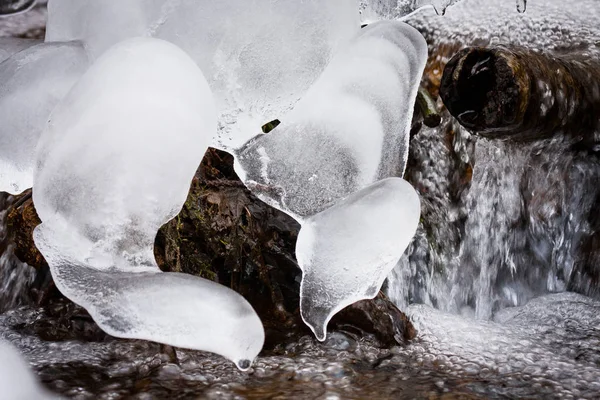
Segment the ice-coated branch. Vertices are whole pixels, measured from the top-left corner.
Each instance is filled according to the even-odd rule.
[[[519,47],[496,47],[488,48],[470,47],[458,52],[445,67],[440,89],[440,95],[449,111],[463,126],[480,135],[492,138],[508,138],[518,140],[548,137],[558,132],[575,136],[583,135],[598,128],[600,111],[600,61],[581,54],[568,54],[557,56],[539,53]]]
[[[33,199],[42,224],[35,229],[34,240],[50,267],[55,283],[64,295],[87,309],[101,328],[114,336],[150,340],[171,345],[218,353],[234,361],[239,368],[247,369],[262,347],[265,332],[258,317],[246,300],[231,290],[198,277],[160,272],[153,255],[154,240],[158,229],[180,211],[186,199],[191,181],[216,129],[216,112],[211,91],[201,71],[191,58],[176,46],[158,39],[136,38],[119,43],[98,58],[53,112],[38,145],[33,194]]]

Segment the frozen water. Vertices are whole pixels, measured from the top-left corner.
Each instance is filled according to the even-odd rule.
[[[567,3],[562,0],[531,1],[526,4],[527,8],[526,12],[518,13],[512,0],[463,0],[448,9],[444,17],[438,16],[432,11],[417,13],[406,20],[422,32],[432,33],[427,37],[439,47],[445,45],[478,46],[497,45],[514,45],[523,46],[533,50],[548,51],[548,50],[585,53],[591,53],[597,57],[600,38],[600,9],[596,0],[575,0]]]
[[[42,43],[38,40],[28,39],[24,39],[8,37],[0,37],[0,63],[10,57],[14,54],[33,46]]]
[[[0,391],[3,400],[30,400],[59,399],[50,395],[40,387],[34,375],[18,351],[5,341],[0,340]]]
[[[402,22],[383,21],[369,26],[346,48],[336,55],[321,77],[277,128],[270,133],[253,139],[237,152],[236,173],[262,200],[300,220],[315,214],[330,206],[338,199],[355,192],[380,179],[393,176],[402,176],[407,161],[409,131],[417,90],[427,56],[426,42],[417,31]]]
[[[363,23],[369,23],[381,19],[401,19],[420,9],[427,7],[431,7],[439,14],[444,14],[447,8],[461,0],[360,0],[361,18]]]
[[[125,2],[118,0],[51,0],[48,5],[48,19],[45,39],[47,42],[79,40],[84,42],[91,59],[95,59],[113,45],[125,39],[140,36],[147,36],[148,27],[160,16],[162,4],[172,4],[174,0],[129,0]]]
[[[48,262],[57,287],[70,299],[85,307],[104,330],[118,337],[139,338],[195,349],[213,351],[231,359],[241,368],[247,368],[262,346],[264,334],[260,321],[248,303],[232,291],[196,277],[160,273],[153,256],[154,239],[159,228],[178,213],[186,199],[190,183],[216,128],[216,113],[210,89],[198,66],[180,49],[165,41],[147,38],[136,38],[120,42],[98,59],[54,111],[39,143],[33,197],[42,224],[35,229],[34,240]]]
[[[88,60],[82,47],[76,43],[54,43],[50,44],[39,44],[17,53],[0,64],[0,122],[0,191],[19,193],[32,186],[33,171],[36,145],[53,108],[66,94],[88,66]]]
[[[380,289],[387,275],[397,263],[415,233],[420,215],[420,202],[417,194],[410,184],[400,178],[389,178],[378,182],[346,198],[330,208],[306,220],[303,224],[298,237],[296,252],[299,265],[303,272],[300,309],[303,320],[309,325],[319,340],[325,340],[327,325],[332,316],[345,307],[357,301],[375,297]]]
[[[359,31],[360,24],[356,2],[349,0],[285,0],[275,1],[267,0],[253,1],[225,0],[206,2],[200,8],[195,0],[183,0],[183,5],[175,9],[156,30],[155,35],[174,42],[190,53],[206,74],[216,97],[219,111],[219,135],[213,146],[227,150],[237,148],[249,139],[259,133],[262,125],[285,114],[317,79],[336,51]]]
[[[219,115],[219,133],[212,146],[228,150],[236,148],[260,132],[261,126],[285,113],[319,76],[336,50],[358,32],[360,24],[356,3],[351,0],[285,0],[275,1],[267,0],[247,1],[231,0],[209,1],[185,0],[132,0],[125,2],[116,0],[101,2],[94,0],[55,0],[50,3],[47,41],[83,39],[94,58],[111,45],[124,38],[134,36],[152,36],[167,40],[181,47],[198,63],[207,78],[216,98]]]
[[[210,90],[200,70],[189,57],[175,46],[163,41],[139,38],[115,47],[110,54],[96,61],[64,100],[57,106],[39,143],[34,195],[37,210],[43,222],[62,220],[94,243],[103,255],[106,251],[126,256],[140,256],[135,262],[141,265],[153,265],[152,243],[157,230],[178,213],[186,198],[190,182],[201,160],[216,126],[214,105]],[[116,263],[126,265],[135,260],[131,259]]]
[[[74,246],[68,249],[63,246],[75,238],[72,232],[56,231],[45,223],[36,229],[34,237],[38,247],[51,267],[54,280],[59,290],[67,297],[87,309],[94,320],[105,332],[116,337],[149,340],[184,348],[207,351],[219,354],[233,361],[242,370],[247,370],[262,348],[264,340],[264,330],[260,320],[251,306],[242,296],[224,286],[192,275],[176,273],[162,273],[158,270],[139,273],[122,270],[102,270],[90,267],[77,253],[79,249]],[[84,242],[86,238],[76,238]]]

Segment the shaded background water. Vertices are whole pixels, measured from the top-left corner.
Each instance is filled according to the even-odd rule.
[[[261,355],[249,373],[242,373],[216,355],[177,349],[177,360],[157,344],[111,338],[101,332],[83,311],[65,300],[38,308],[26,294],[36,272],[16,258],[6,240],[6,210],[14,200],[0,193],[0,336],[18,346],[46,387],[67,398],[332,398],[600,398],[600,302],[575,293],[548,294],[572,288],[586,294],[594,290],[573,280],[582,243],[596,232],[593,224],[599,168],[594,148],[581,148],[575,139],[555,138],[533,143],[513,143],[474,138],[445,114],[440,128],[423,128],[411,139],[411,161],[406,176],[420,193],[423,203],[423,221],[413,243],[387,283],[388,293],[413,320],[420,334],[410,345],[380,350],[372,337],[361,337],[342,331],[333,333],[323,345],[308,336],[286,341]],[[417,15],[410,21],[429,35],[431,53],[443,58],[440,47],[472,42],[524,44],[545,49],[584,48],[595,56],[600,37],[596,31],[599,14],[592,2],[582,1],[566,10],[561,1],[529,2],[527,14],[516,14],[513,2],[494,3],[494,14],[483,0],[465,1],[449,11],[443,21],[431,14]],[[0,36],[40,36],[46,11],[43,3],[29,13],[0,20]],[[429,71],[434,78],[436,61],[433,57]]]

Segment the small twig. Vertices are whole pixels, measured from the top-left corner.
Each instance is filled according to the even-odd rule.
[[[436,103],[428,91],[424,88],[421,85],[418,90],[417,99],[417,105],[423,117],[423,123],[427,126],[432,128],[439,126],[441,122],[441,117],[437,109]]]

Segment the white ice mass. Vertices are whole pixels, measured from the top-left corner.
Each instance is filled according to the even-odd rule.
[[[40,386],[31,370],[17,349],[5,341],[0,340],[0,397],[4,400],[46,400],[53,399],[58,400],[58,397],[53,396],[48,393]]]
[[[249,188],[264,201],[301,221],[329,207],[337,200],[355,192],[380,179],[402,175],[407,161],[409,133],[417,90],[427,57],[427,45],[421,34],[409,25],[394,21],[381,21],[368,26],[344,49],[336,55],[320,78],[274,131],[251,140],[237,152],[236,171]]]
[[[54,0],[49,3],[49,17],[46,41],[83,40],[92,57],[96,57],[112,44],[130,36],[152,36],[170,41],[185,50],[200,66],[210,85],[217,103],[219,130],[212,145],[225,150],[236,148],[260,132],[262,125],[286,113],[322,72],[334,53],[358,31],[360,26],[358,10],[355,0],[257,0],[253,1],[237,0],[204,1],[194,0],[107,0],[100,2],[96,0]]]
[[[302,271],[300,310],[303,319],[313,331],[319,340],[325,340],[327,324],[334,314],[354,302],[375,297],[380,289],[386,277],[396,264],[409,244],[416,231],[420,216],[420,201],[416,192],[409,183],[400,178],[389,178],[380,181],[342,200],[332,207],[304,221],[297,240],[296,255]]]
[[[117,44],[102,55],[83,76],[53,112],[38,145],[33,198],[42,223],[34,232],[35,242],[50,266],[55,283],[64,295],[87,309],[102,329],[117,337],[146,339],[181,347],[215,352],[232,360],[242,369],[247,369],[262,347],[265,332],[258,317],[246,300],[233,291],[197,277],[160,272],[153,256],[153,244],[158,229],[177,214],[185,202],[191,181],[216,129],[216,112],[211,91],[200,69],[186,53],[166,41],[148,38],[135,38]]]
[[[66,94],[88,66],[88,60],[82,46],[74,42],[66,43],[38,44],[15,53],[0,64],[0,191],[16,194],[32,186],[35,151],[36,146],[50,113],[62,97]],[[0,46],[5,46],[5,51],[15,52],[22,46],[26,46],[30,43],[8,41],[0,41]]]

